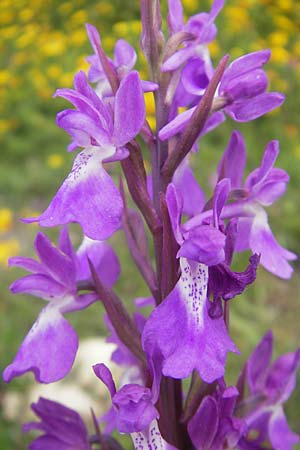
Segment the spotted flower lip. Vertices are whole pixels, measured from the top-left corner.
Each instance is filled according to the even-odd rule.
[[[37,380],[42,383],[49,383],[65,377],[71,369],[78,348],[78,338],[73,328],[63,316],[64,313],[85,309],[98,298],[96,294],[92,293],[77,295],[77,281],[87,280],[91,277],[86,258],[89,257],[97,269],[102,282],[108,287],[112,286],[118,277],[120,269],[118,260],[112,249],[107,243],[85,239],[76,254],[72,247],[68,233],[67,228],[63,228],[60,234],[58,247],[54,247],[46,236],[40,232],[36,235],[35,246],[40,261],[24,257],[15,257],[10,259],[9,264],[33,272],[23,277],[13,283],[11,287],[12,293],[25,293],[42,298],[48,302],[39,315],[20,347],[14,360],[4,371],[3,378],[6,382],[29,371],[33,372]],[[107,271],[107,264],[110,264],[110,271]]]

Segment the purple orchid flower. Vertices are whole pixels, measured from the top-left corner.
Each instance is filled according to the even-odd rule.
[[[71,369],[75,358],[78,346],[78,338],[73,328],[62,315],[66,313],[84,309],[97,300],[97,294],[92,293],[77,295],[77,282],[90,279],[91,275],[89,269],[87,258],[91,260],[103,284],[108,287],[112,287],[118,277],[120,270],[119,263],[115,254],[112,249],[107,243],[85,239],[76,254],[72,248],[67,229],[63,228],[60,234],[58,248],[53,246],[48,238],[41,231],[36,235],[35,246],[39,261],[24,257],[14,257],[9,260],[9,264],[25,269],[33,273],[16,280],[11,286],[12,293],[24,293],[39,297],[47,301],[47,306],[43,308],[34,324],[21,345],[14,360],[4,371],[3,377],[6,382],[31,370],[39,382],[50,383],[65,377]]]
[[[143,346],[149,360],[161,359],[153,362],[154,367],[161,365],[163,375],[175,378],[184,378],[189,376],[195,368],[203,380],[210,383],[224,375],[224,368],[227,351],[239,352],[227,333],[223,318],[212,319],[208,314],[209,304],[207,297],[208,275],[208,267],[222,262],[225,257],[224,249],[225,241],[225,236],[218,228],[218,218],[225,202],[229,187],[227,181],[223,180],[216,188],[214,203],[214,222],[216,226],[202,225],[184,234],[180,222],[182,207],[182,201],[173,183],[168,186],[166,198],[175,238],[180,246],[177,256],[180,257],[181,276],[175,287],[162,303],[152,312],[144,328],[142,336]]]
[[[84,423],[79,414],[73,410],[64,406],[60,403],[43,398],[39,398],[38,402],[31,405],[33,412],[40,418],[40,422],[31,422],[24,425],[23,430],[26,432],[33,430],[42,431],[44,434],[34,439],[29,446],[29,450],[68,450],[72,449],[85,450],[91,450],[88,434]]]
[[[205,396],[195,414],[188,424],[188,431],[195,448],[198,450],[219,450],[225,448],[236,448],[237,444],[244,432],[244,421],[234,416],[234,410],[239,393],[235,386],[226,387],[225,383],[220,380],[218,389],[211,395]]]
[[[264,207],[270,205],[284,193],[289,177],[285,171],[273,167],[279,152],[279,145],[277,141],[271,141],[266,147],[260,167],[249,174],[243,186],[242,180],[246,157],[245,146],[242,135],[235,130],[219,165],[218,171],[219,179],[225,177],[231,179],[232,194],[235,198],[235,202],[225,206],[221,214],[221,219],[237,219],[237,230],[235,246],[235,251],[243,251],[250,248],[254,254],[260,255],[260,263],[270,272],[282,278],[289,279],[294,271],[288,261],[296,259],[296,255],[279,245],[274,236],[268,223],[268,217]],[[212,215],[212,211],[207,211],[187,221],[183,227],[185,232],[200,224]]]
[[[265,449],[264,444],[266,440],[270,440],[273,449],[292,450],[295,444],[300,444],[300,435],[295,433],[290,429],[283,409],[283,405],[290,396],[295,387],[296,381],[296,373],[299,367],[300,359],[300,349],[293,353],[288,353],[283,355],[278,358],[271,364],[273,344],[273,336],[270,330],[263,338],[251,355],[246,364],[246,377],[248,384],[250,397],[246,403],[255,405],[254,409],[245,415],[246,432],[245,436],[249,436],[249,432],[253,429],[257,432],[255,438],[243,437],[240,441],[238,447],[244,450],[259,449]]]
[[[48,207],[38,218],[24,220],[27,222],[38,221],[39,225],[47,227],[62,225],[72,222],[78,222],[81,226],[85,235],[93,239],[105,240],[121,226],[121,218],[123,207],[121,196],[114,182],[102,166],[102,162],[122,160],[128,156],[128,151],[125,146],[130,141],[138,134],[145,121],[145,107],[141,85],[138,72],[130,72],[121,82],[115,97],[113,113],[110,105],[103,102],[88,84],[84,72],[79,72],[75,77],[74,85],[76,90],[66,89],[58,90],[55,95],[60,96],[68,100],[76,106],[77,110],[65,110],[58,114],[57,119],[58,125],[66,130],[74,138],[70,148],[84,147],[84,149],[75,159],[71,172],[65,180]]]
[[[159,414],[154,405],[155,400],[150,389],[136,384],[127,384],[123,386],[117,391],[110,370],[103,364],[97,364],[92,367],[96,375],[107,387],[111,396],[113,409],[111,409],[110,418],[114,423],[118,431],[122,433],[130,433],[134,446],[136,450],[150,450],[154,448],[165,450],[174,450],[174,447],[169,444],[163,439],[159,430],[157,421]]]
[[[219,177],[224,176],[231,179],[232,187],[237,190],[241,189],[243,199],[223,209],[224,217],[238,217],[235,250],[240,251],[250,248],[253,253],[260,254],[260,261],[263,266],[272,273],[282,278],[290,278],[293,270],[288,261],[296,259],[296,255],[280,246],[275,239],[268,223],[268,217],[264,207],[270,205],[280,197],[284,192],[289,179],[288,175],[284,170],[273,167],[279,153],[279,145],[277,141],[271,141],[266,147],[260,167],[249,174],[242,187],[242,177],[246,159],[245,146],[242,135],[238,132],[234,132],[220,164],[218,169]]]
[[[93,83],[97,83],[96,90],[97,94],[102,98],[105,97],[112,96],[112,90],[104,70],[103,69],[99,55],[98,49],[101,44],[100,36],[96,28],[90,24],[86,24],[87,33],[91,44],[94,50],[94,54],[86,58],[87,62],[91,65],[88,74],[89,81]],[[111,65],[115,70],[120,80],[132,70],[136,63],[137,55],[133,47],[124,39],[119,39],[115,44],[113,60],[108,59]],[[158,86],[157,84],[152,82],[141,80],[143,92],[149,92],[157,90]]]
[[[276,92],[266,92],[268,84],[267,76],[261,67],[270,59],[270,50],[263,50],[245,55],[233,61],[225,71],[217,91],[212,107],[212,112],[221,109],[238,122],[245,122],[253,120],[267,113],[280,106],[283,102],[285,97],[281,94]],[[186,111],[172,119],[167,125],[160,130],[159,135],[161,140],[168,139],[183,130],[187,125],[196,107],[192,105],[197,104],[203,95],[214,70],[205,65],[202,57],[193,57],[186,65],[182,72],[180,83],[178,87],[181,91],[174,97],[178,104],[192,107]],[[221,117],[215,116],[216,126],[218,126],[222,121]],[[178,102],[177,97],[181,98],[179,103]],[[211,120],[216,114],[212,114]]]
[[[210,55],[205,45],[212,41],[215,37],[217,33],[217,29],[214,23],[215,19],[223,7],[224,3],[224,0],[214,0],[212,6],[210,13],[199,13],[189,18],[188,22],[184,25],[183,16],[183,10],[180,0],[168,0],[169,12],[168,19],[169,29],[171,34],[182,32],[184,32],[193,38],[186,41],[184,47],[178,50],[163,63],[162,67],[162,71],[172,71],[177,69],[189,59],[197,55],[202,57],[205,62]]]

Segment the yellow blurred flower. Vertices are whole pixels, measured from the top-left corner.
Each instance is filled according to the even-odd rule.
[[[212,57],[213,58],[218,57],[220,54],[221,50],[219,45],[217,41],[213,41],[208,45],[209,51],[210,49],[210,53]]]
[[[269,42],[271,46],[284,46],[287,44],[288,40],[288,35],[286,32],[282,31],[275,31],[268,36],[268,42]]]
[[[9,257],[16,256],[19,252],[20,254],[20,246],[19,242],[15,239],[9,239],[7,240],[0,240],[0,264],[3,266],[7,266],[7,261]]]
[[[54,79],[58,79],[61,75],[62,74],[62,70],[60,66],[56,64],[52,64],[54,65],[51,65],[46,68],[47,74],[50,78]]]
[[[12,228],[13,224],[13,215],[12,211],[8,208],[0,208],[0,232],[6,232],[10,230]]]
[[[70,36],[70,42],[77,45],[81,45],[82,44],[87,40],[87,36],[84,28],[80,28],[78,29],[73,31]]]
[[[82,25],[86,22],[88,21],[88,16],[85,10],[79,10],[72,14],[72,15],[69,20],[70,20],[70,22],[73,26]]]
[[[12,11],[11,10],[7,10],[5,11],[1,11],[0,18],[0,23],[5,25],[8,24],[13,21],[14,17],[14,15]]]
[[[11,75],[9,71],[7,70],[1,70],[0,73],[0,85],[4,85],[8,83],[10,79]]]
[[[284,48],[280,47],[272,47],[271,50],[272,54],[271,57],[271,61],[277,63],[282,64],[286,64],[289,60],[289,53]]]
[[[108,36],[104,36],[102,42],[104,47],[106,51],[112,51],[114,47],[116,41],[114,37],[107,35]]]
[[[146,113],[150,115],[155,115],[155,104],[154,97],[152,92],[148,92],[144,94],[144,98],[146,107]]]
[[[198,6],[196,1],[194,0],[182,0],[182,4],[185,10],[190,13],[196,11]]]
[[[98,14],[103,15],[107,15],[112,13],[114,9],[113,5],[111,3],[102,1],[95,5],[95,10],[96,10]]]
[[[49,155],[47,159],[47,165],[52,169],[56,169],[61,167],[64,163],[64,159],[62,155],[57,153],[52,153],[54,154]]]
[[[66,50],[66,46],[64,40],[62,39],[51,39],[50,37],[50,40],[41,46],[41,52],[46,56],[56,56],[61,54]]]
[[[129,25],[127,22],[121,21],[123,22],[118,22],[113,25],[113,32],[118,36],[123,37],[127,36],[128,33],[129,35]]]
[[[19,13],[19,17],[22,22],[26,22],[33,18],[35,12],[34,8],[30,9],[31,8],[22,8],[20,12]]]
[[[224,10],[224,14],[227,18],[230,24],[230,30],[231,32],[242,31],[245,27],[247,28],[250,23],[249,16],[247,11],[248,10],[241,6],[234,6],[228,5]]]

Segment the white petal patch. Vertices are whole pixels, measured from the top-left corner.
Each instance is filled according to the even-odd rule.
[[[89,177],[94,172],[98,173],[100,170],[100,165],[104,159],[106,159],[114,154],[116,150],[114,146],[106,146],[102,147],[87,148],[78,154],[74,161],[72,169],[65,182],[70,186],[74,186],[79,182],[81,182]]]
[[[197,327],[201,328],[203,325],[203,310],[207,296],[208,274],[208,266],[192,261],[190,261],[185,258],[180,258],[180,262],[182,274],[179,281],[178,286],[186,304],[190,319],[194,322]]]
[[[151,423],[148,430],[143,432],[131,433],[132,438],[135,450],[170,450],[174,448],[163,439],[160,432],[158,426],[156,418]]]

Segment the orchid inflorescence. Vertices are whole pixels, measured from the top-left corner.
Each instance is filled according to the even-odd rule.
[[[34,243],[38,259],[14,257],[8,262],[31,273],[12,283],[12,293],[26,293],[48,301],[20,347],[14,360],[5,370],[3,376],[6,382],[31,370],[39,383],[50,383],[66,377],[72,367],[78,347],[78,338],[74,329],[64,317],[65,313],[82,310],[99,301],[104,305],[109,339],[117,347],[111,358],[124,368],[126,382],[117,389],[110,370],[101,361],[93,367],[94,373],[107,388],[111,398],[111,409],[98,420],[94,419],[96,431],[91,437],[78,413],[56,402],[41,398],[31,407],[41,421],[25,424],[24,431],[36,429],[44,433],[31,443],[30,449],[114,449],[123,447],[110,435],[114,431],[130,434],[136,450],[156,449],[203,450],[239,449],[243,450],[271,448],[289,450],[300,441],[300,436],[290,429],[282,407],[293,391],[300,362],[300,350],[281,356],[272,362],[273,337],[270,330],[262,339],[246,362],[235,386],[227,386],[224,378],[227,352],[240,353],[229,332],[229,302],[255,280],[258,264],[276,276],[287,279],[293,274],[290,262],[297,257],[278,243],[269,225],[266,208],[284,193],[289,177],[285,171],[274,167],[279,151],[278,141],[267,143],[259,166],[245,177],[246,149],[242,133],[234,131],[219,163],[211,196],[206,198],[195,177],[189,162],[190,153],[196,153],[202,136],[219,126],[228,115],[236,122],[249,122],[280,106],[284,100],[283,94],[267,91],[268,81],[263,67],[271,57],[268,50],[257,51],[240,57],[229,64],[229,56],[225,56],[214,69],[207,45],[214,40],[217,32],[215,21],[223,6],[224,0],[214,0],[210,12],[193,15],[185,23],[181,0],[168,0],[167,33],[163,33],[159,0],[141,0],[142,34],[140,44],[149,66],[150,80],[142,80],[134,68],[137,57],[135,50],[123,39],[116,42],[113,60],[105,55],[97,29],[89,23],[86,28],[94,53],[87,58],[90,68],[87,76],[81,71],[74,76],[74,89],[58,89],[55,94],[69,101],[75,107],[58,113],[57,124],[71,136],[69,151],[80,149],[74,160],[72,169],[46,210],[38,217],[23,220],[45,227],[61,226],[58,245],[54,246],[44,233],[38,232]],[[145,281],[147,297],[135,299],[136,313],[131,315],[113,289],[120,273],[120,265],[114,249],[105,241],[122,228],[132,259]],[[156,109],[156,131],[152,130],[146,118],[144,92],[153,92]],[[253,253],[244,272],[234,272],[231,267],[234,254],[246,250]],[[84,238],[77,252],[72,246],[67,226],[71,221],[81,225]],[[106,169],[108,162],[112,171],[116,170],[119,161],[122,172],[118,186]],[[149,252],[147,234],[152,236],[153,252]],[[152,171],[146,174],[146,155]]]

